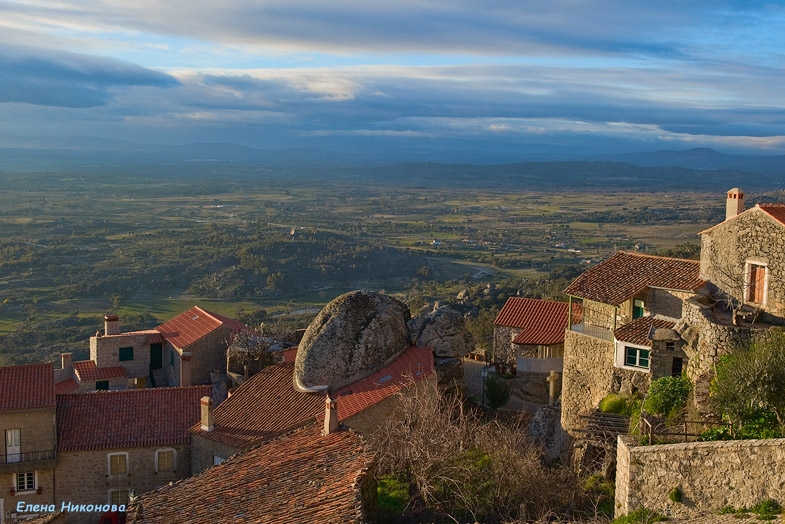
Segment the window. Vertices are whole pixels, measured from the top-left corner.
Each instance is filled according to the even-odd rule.
[[[162,343],[151,343],[150,346],[150,369],[153,370],[162,368]]]
[[[127,465],[127,453],[112,453],[108,455],[108,467],[110,475],[120,475],[127,474],[128,470]]]
[[[650,350],[627,346],[625,346],[625,358],[624,362],[626,366],[636,367],[640,368],[649,369],[649,360]]]
[[[671,375],[673,377],[677,377],[677,378],[681,377],[683,368],[683,359],[675,356],[672,360]]]
[[[155,468],[156,472],[174,472],[176,468],[176,453],[174,449],[161,449],[156,452],[156,461]]]
[[[96,381],[96,391],[103,390],[109,390],[109,382],[108,380],[104,380],[102,381]]]
[[[21,462],[21,429],[9,429],[5,431],[5,446],[6,463],[12,463]]]
[[[133,347],[120,347],[119,350],[119,361],[132,361],[134,357],[133,356]]]
[[[669,351],[675,351],[675,342],[669,341],[671,342],[666,342],[666,350]]]
[[[36,490],[36,472],[24,472],[22,473],[16,473],[16,492],[27,492]]]
[[[633,309],[632,313],[633,319],[642,318],[645,314],[645,310],[644,301],[639,299],[633,299]]]
[[[118,506],[122,505],[127,507],[129,500],[129,490],[113,490],[109,492],[109,500],[110,504]]]

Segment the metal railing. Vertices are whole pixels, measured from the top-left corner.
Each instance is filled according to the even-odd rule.
[[[640,434],[647,438],[647,443],[651,444],[656,442],[661,443],[690,442],[698,441],[706,430],[704,429],[707,427],[727,426],[731,434],[733,434],[733,429],[731,424],[722,422],[700,421],[684,421],[673,427],[667,427],[663,424],[653,424],[645,417],[641,417],[640,422]],[[693,431],[689,431],[692,424]]]
[[[56,459],[56,449],[51,450],[20,453],[0,454],[0,464],[28,463],[33,462],[51,460]]]

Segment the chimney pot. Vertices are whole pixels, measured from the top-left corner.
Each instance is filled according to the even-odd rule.
[[[744,192],[739,188],[734,188],[727,191],[726,208],[726,216],[725,220],[732,218],[743,212],[745,208],[744,199]]]
[[[214,430],[213,419],[213,400],[209,397],[205,396],[200,399],[201,415],[201,429],[205,431],[209,432]]]

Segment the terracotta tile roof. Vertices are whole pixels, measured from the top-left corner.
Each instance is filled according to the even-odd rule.
[[[55,392],[57,395],[69,393],[79,388],[79,384],[72,378],[68,379],[60,382],[55,385]]]
[[[199,423],[190,428],[192,433],[237,449],[254,445],[305,425],[315,420],[324,420],[325,393],[305,393],[297,391],[293,384],[294,365],[290,363],[280,363],[266,368],[252,377],[235,391],[232,396],[215,408],[213,418],[214,430],[209,432],[202,430]],[[430,348],[411,347],[387,367],[334,393],[338,403],[338,415],[340,420],[348,418],[390,396],[397,393],[410,383],[410,374],[416,382],[434,373],[432,352]]]
[[[194,387],[158,388],[118,391],[105,391],[76,395],[61,395],[57,397],[58,451],[71,451],[185,444],[189,442],[189,428],[200,419],[200,398],[211,394],[211,386],[196,386]]]
[[[232,332],[246,327],[241,322],[207,311],[195,305],[194,307],[155,328],[168,341],[178,348],[185,348],[200,339],[222,326],[227,326]]]
[[[302,426],[312,421],[318,412],[324,409],[324,396],[320,394],[307,394],[296,391],[293,386],[294,364],[279,364],[267,367],[244,383],[227,399],[215,408],[213,418],[214,430],[209,432],[203,431],[199,423],[190,430],[195,434],[234,448],[240,448],[254,444],[261,440],[269,439]]]
[[[113,378],[127,377],[127,373],[124,367],[120,366],[102,367],[98,368],[93,360],[81,361],[73,362],[73,368],[79,381],[84,381],[105,380]]]
[[[525,344],[546,345],[562,343],[564,339],[564,333],[568,323],[568,303],[525,298],[509,297],[494,322],[494,325],[523,329],[512,341],[517,344]]]
[[[213,524],[254,523],[308,524],[319,523],[363,523],[361,487],[365,476],[373,464],[373,454],[365,448],[361,437],[351,431],[340,431],[323,437],[317,424],[310,426],[237,456],[200,474],[142,495],[128,507],[128,524],[168,524],[182,521],[187,513],[187,521]]]
[[[433,353],[430,347],[411,347],[392,363],[381,370],[334,393],[333,397],[337,400],[337,406],[339,420],[344,420],[397,393],[413,383],[418,382],[434,373]],[[318,420],[324,420],[324,397],[322,397],[322,404],[317,416]]]
[[[699,278],[699,261],[646,255],[624,252],[620,252],[586,271],[573,281],[565,290],[566,294],[611,305],[617,306],[649,287],[691,291],[696,291],[707,283]]]
[[[652,328],[659,329],[673,329],[675,323],[667,320],[655,317],[641,317],[615,330],[614,335],[617,341],[625,342],[641,346],[651,346],[651,341],[649,338],[649,334]]]
[[[0,411],[7,410],[14,410],[55,407],[54,374],[52,363],[38,363],[4,367],[0,367]]]
[[[758,207],[766,213],[785,226],[785,204],[760,204],[756,207]]]

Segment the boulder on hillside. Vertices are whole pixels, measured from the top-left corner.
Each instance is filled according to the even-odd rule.
[[[354,291],[338,297],[325,306],[306,330],[300,343],[295,362],[295,387],[303,391],[310,391],[326,386],[331,389],[339,389],[384,367],[407,348],[410,344],[407,322],[410,317],[408,308],[401,302],[391,297],[370,291]]]

